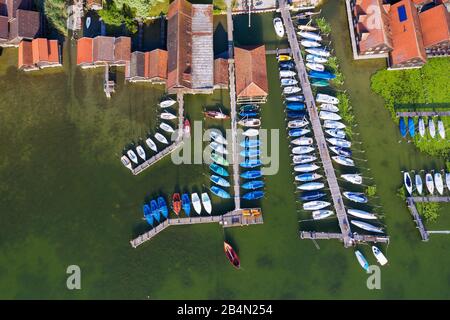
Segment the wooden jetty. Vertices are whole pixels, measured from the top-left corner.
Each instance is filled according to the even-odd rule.
[[[289,54],[291,53],[291,49],[289,48],[284,48],[282,49],[266,50],[266,55],[270,55],[283,54]]]
[[[418,230],[423,241],[428,241],[429,239],[429,235],[416,208],[414,198],[409,197],[406,200],[408,208],[409,209]]]
[[[424,197],[410,197],[408,198],[415,202],[443,202],[447,203],[450,202],[450,197],[448,196],[428,196]]]
[[[314,135],[322,162],[338,220],[341,231],[344,247],[349,247],[353,245],[355,240],[352,233],[340,190],[327,145],[320,121],[315,103],[315,99],[308,78],[306,70],[294,27],[286,0],[280,0],[279,3],[281,14],[289,41],[303,93]]]
[[[104,91],[107,98],[111,98],[111,93],[114,93],[115,91],[115,85],[114,81],[110,80],[109,75],[110,77],[109,69],[109,65],[107,64],[105,65],[104,82]]]
[[[251,225],[262,224],[263,222],[262,212],[260,208],[253,208],[247,209],[234,210],[223,215],[202,216],[198,217],[174,218],[170,218],[164,221],[147,232],[130,241],[131,246],[135,248],[147,241],[151,240],[156,235],[170,226],[199,224],[210,223],[219,223],[223,228],[239,226],[247,226]]]
[[[396,116],[399,117],[409,117],[428,116],[430,117],[435,116],[450,116],[450,111],[407,111],[403,112],[396,112]]]
[[[329,233],[325,232],[305,231],[300,231],[300,239],[319,240],[323,240],[336,239],[341,241],[345,241],[344,240],[342,233]],[[369,242],[378,243],[389,243],[389,236],[368,235],[364,235],[353,233],[354,244],[361,243]]]

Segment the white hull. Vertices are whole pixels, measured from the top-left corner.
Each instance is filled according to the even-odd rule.
[[[338,104],[340,100],[335,97],[328,95],[319,93],[319,94],[316,95],[316,101],[322,103]]]
[[[157,152],[157,147],[153,140],[151,138],[147,138],[146,141],[147,146],[152,150],[155,152]]]
[[[351,223],[361,229],[372,232],[380,233],[384,233],[382,229],[378,227],[376,227],[368,223],[356,220],[351,220]]]
[[[329,135],[335,138],[344,139],[345,139],[346,135],[345,131],[337,129],[328,129],[324,131]]]
[[[225,145],[220,144],[216,142],[212,142],[208,145],[212,148],[211,149],[219,153],[224,154],[228,154],[228,152],[224,146]]]
[[[138,146],[137,145],[136,150],[139,156],[142,160],[146,160],[146,154],[143,148],[141,147],[143,146]]]
[[[410,196],[412,193],[412,189],[413,189],[411,176],[410,176],[409,172],[404,172],[404,184]]]
[[[261,121],[258,119],[244,119],[246,120],[241,120],[237,123],[240,125],[246,127],[259,127],[261,125]]]
[[[288,122],[288,128],[300,128],[305,126],[309,124],[308,120],[306,119],[302,119],[304,120],[292,120]]]
[[[201,204],[201,202],[198,194],[197,193],[193,193],[191,196],[191,201],[194,209],[197,214],[200,214],[202,209]]]
[[[161,134],[160,133],[156,133],[155,136],[156,139],[160,142],[164,144],[168,144],[168,140]]]
[[[124,166],[131,170],[132,169],[132,165],[129,159],[124,154],[121,158],[121,161]]]
[[[313,144],[313,138],[307,137],[301,137],[296,139],[295,139],[291,141],[292,144],[300,146],[309,146]]]
[[[309,39],[315,41],[322,41],[322,37],[318,34],[312,32],[304,31],[300,31],[296,33],[302,37],[302,38]]]
[[[303,164],[315,161],[316,159],[317,161],[317,157],[310,155],[296,155],[298,156],[293,156],[293,158],[292,159],[294,164]]]
[[[305,191],[311,191],[318,190],[324,188],[324,183],[318,182],[310,182],[298,186],[297,189]]]
[[[325,120],[338,121],[342,119],[341,116],[335,113],[326,111],[320,111],[319,114],[319,118],[323,120]]]
[[[322,64],[327,62],[328,60],[327,58],[318,56],[311,54],[310,54],[306,56],[306,60],[307,62],[320,63]]]
[[[285,32],[283,24],[281,19],[279,18],[275,18],[273,21],[274,28],[276,33],[279,38],[283,37]]]
[[[422,195],[423,191],[423,184],[421,176],[416,174],[415,177],[415,181],[416,189],[419,195]]]
[[[436,130],[435,125],[433,119],[429,119],[429,132],[431,137],[434,138],[435,138],[436,134]]]
[[[177,118],[177,116],[169,112],[164,112],[160,114],[160,118],[166,120],[172,120]]]
[[[419,118],[418,125],[419,129],[419,133],[421,137],[424,137],[426,132],[425,125],[423,118]]]
[[[313,152],[315,149],[313,147],[305,146],[300,146],[292,148],[292,153],[295,154],[301,155],[302,154],[307,154]]]
[[[374,220],[378,218],[373,214],[362,210],[354,209],[348,209],[347,212],[348,214],[358,218],[370,220]]]
[[[339,112],[339,108],[336,105],[332,104],[321,104],[320,106],[320,110],[323,111],[332,112],[334,113]]]
[[[323,57],[327,57],[326,58],[330,57],[330,52],[327,51],[322,49],[312,48],[308,48],[310,49],[305,49],[305,51],[311,54]]]
[[[323,124],[323,125],[325,128],[334,129],[342,129],[346,128],[345,124],[342,123],[337,121],[325,120]]]
[[[129,159],[136,164],[138,164],[138,159],[135,153],[133,152],[135,151],[129,150],[128,149],[127,154]]]
[[[443,122],[440,119],[438,122],[438,132],[441,138],[444,139],[445,139],[446,136],[445,129]]]
[[[279,72],[280,78],[287,78],[294,77],[296,73],[294,71],[286,70],[282,70]]]
[[[361,175],[357,174],[342,174],[341,177],[345,180],[353,184],[359,185],[362,184],[362,180],[363,180]]]
[[[303,209],[309,211],[315,210],[319,210],[327,207],[330,206],[331,203],[323,201],[311,201],[303,204]]]
[[[353,167],[354,165],[354,161],[351,159],[346,157],[340,156],[333,156],[332,159],[337,163],[344,166],[348,166]]]
[[[296,86],[290,86],[288,87],[284,87],[283,90],[283,94],[292,94],[297,93],[301,91],[301,88]]]
[[[222,144],[227,144],[227,140],[224,138],[222,134],[217,131],[211,131],[210,133],[210,137],[216,142]]]
[[[300,43],[303,47],[310,48],[314,48],[319,47],[322,45],[318,42],[309,40],[301,40]]]
[[[434,183],[433,178],[431,174],[427,173],[425,177],[426,185],[427,188],[430,194],[433,194],[434,192]]]
[[[316,63],[306,63],[306,67],[310,69],[315,71],[319,71],[321,72],[325,70],[325,68],[322,64]]]
[[[448,189],[450,190],[450,173],[446,173],[445,176],[446,184]]]
[[[386,265],[388,261],[382,252],[376,246],[372,246],[372,251],[378,263],[382,266]]]
[[[158,105],[162,108],[166,108],[171,106],[175,104],[177,102],[174,100],[167,100],[163,101]]]
[[[312,216],[314,220],[319,220],[327,218],[333,215],[334,213],[333,211],[329,210],[317,210],[312,212]]]
[[[355,255],[357,258],[357,260],[360,265],[364,270],[368,270],[369,265],[367,261],[360,251],[356,250],[358,251],[355,251]]]
[[[162,122],[159,127],[163,130],[169,133],[173,133],[174,131],[174,130],[171,126],[166,123]]]
[[[437,192],[441,195],[443,195],[444,189],[444,185],[442,175],[439,173],[435,173],[434,175],[434,179],[435,185]]]
[[[304,31],[314,31],[318,30],[318,28],[307,25],[298,25],[298,29]]]
[[[253,137],[259,135],[259,130],[257,129],[249,129],[245,131],[242,134],[245,136],[249,137]]]
[[[330,143],[335,146],[346,148],[350,148],[351,146],[351,142],[347,140],[343,139],[333,138],[327,138],[326,140]]]
[[[202,203],[205,210],[208,214],[211,214],[212,210],[212,206],[211,201],[208,194],[206,193],[202,193],[201,196]]]
[[[305,173],[314,171],[320,168],[318,166],[314,164],[308,164],[306,165],[298,165],[294,167],[294,171],[296,172],[300,172]]]

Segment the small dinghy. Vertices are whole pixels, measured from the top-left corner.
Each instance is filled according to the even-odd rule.
[[[217,175],[211,175],[210,178],[211,181],[216,184],[223,187],[229,187],[230,185],[230,183],[225,179],[224,178]]]
[[[247,158],[251,158],[256,157],[260,155],[260,150],[256,149],[245,149],[247,150],[243,150],[240,152],[240,156]]]
[[[258,117],[258,112],[254,111],[241,111],[238,115],[240,116],[238,117],[245,118],[249,118]]]
[[[178,216],[179,216],[179,212],[180,214],[182,204],[181,203],[181,198],[179,193],[174,193],[172,199],[172,206],[174,213]]]
[[[303,47],[308,48],[316,48],[321,46],[321,43],[317,42],[318,41],[306,40],[301,40],[300,43]],[[324,70],[320,70],[318,71],[322,71]]]
[[[410,196],[412,193],[412,191],[413,187],[411,178],[409,172],[404,172],[404,184]]]
[[[412,138],[415,136],[415,126],[414,121],[412,117],[408,117],[408,129],[409,133]]]
[[[214,119],[220,119],[218,120],[228,119],[231,117],[225,114],[221,111],[205,111],[204,114],[207,118]]]
[[[323,120],[327,120],[338,121],[342,119],[341,116],[336,113],[332,112],[324,111],[321,110],[319,113],[319,118]]]
[[[247,182],[242,185],[241,184],[241,188],[245,189],[246,190],[255,190],[264,187],[264,182],[261,180],[252,180]]]
[[[448,190],[450,191],[450,173],[446,173],[445,175],[446,185]]]
[[[329,84],[328,80],[324,79],[322,79],[312,78],[310,82],[312,86],[317,87],[325,87],[329,86]]]
[[[422,195],[423,189],[423,184],[421,176],[418,174],[416,174],[415,177],[415,181],[416,189],[419,195]]]
[[[168,209],[167,204],[164,198],[160,196],[160,197],[157,198],[158,208],[158,210],[160,213],[164,218],[168,218]]]
[[[162,108],[166,108],[171,106],[175,104],[177,101],[170,99],[162,101],[159,104],[160,107]]]
[[[315,210],[319,210],[327,207],[331,205],[331,203],[330,202],[322,201],[311,201],[303,204],[303,210],[311,211]]]
[[[320,94],[320,93],[316,95],[316,101],[320,103],[338,104],[339,103],[339,99],[333,96],[325,94]]]
[[[310,191],[323,189],[325,185],[323,184],[325,183],[317,182],[309,182],[298,186],[297,189],[305,191]]]
[[[306,67],[309,69],[316,71],[324,71],[325,69],[324,65],[317,63],[308,63],[310,62],[306,63]]]
[[[248,137],[246,137],[245,140],[240,142],[240,146],[246,148],[252,148],[260,146],[260,141],[257,139],[251,139]]]
[[[301,88],[297,86],[288,86],[283,88],[283,94],[285,94],[285,95],[297,93],[301,91]]]
[[[289,96],[285,98],[286,101],[293,102],[304,102],[305,100],[303,95],[292,95],[294,96]]]
[[[301,36],[300,37],[307,39],[313,40],[314,41],[322,41],[322,37],[319,34],[307,31],[298,31],[297,34]]]
[[[142,146],[138,145],[136,148],[136,150],[140,158],[145,161],[146,159],[146,155],[145,151]]]
[[[290,70],[294,69],[295,65],[296,64],[292,61],[286,61],[284,62],[280,62],[279,65],[279,70]]]
[[[191,199],[192,205],[196,213],[200,215],[202,210],[201,203],[198,193],[194,193],[192,194],[191,195]]]
[[[226,169],[215,163],[211,163],[209,167],[211,171],[212,171],[217,174],[223,177],[228,177],[229,175],[228,171]]]
[[[224,137],[220,132],[221,131],[216,130],[212,130],[211,132],[210,130],[210,138],[216,142],[220,144],[222,144],[226,145],[228,143],[226,139]]]
[[[314,27],[310,25],[298,25],[298,29],[304,31],[316,31],[319,29],[316,27]]]
[[[261,166],[262,163],[261,162],[259,159],[246,159],[246,160],[240,163],[240,167],[245,168],[253,168]]]
[[[259,135],[259,130],[257,129],[248,129],[241,134],[247,137],[253,137]]]
[[[305,49],[306,52],[311,54],[314,55],[327,58],[330,57],[330,52],[324,49],[316,48],[309,48]]]
[[[364,193],[356,192],[343,192],[343,194],[345,197],[351,201],[358,203],[367,203],[368,201],[368,200]]]
[[[251,171],[246,171],[242,173],[241,173],[240,177],[244,178],[245,179],[254,179],[262,177],[262,173],[261,170],[249,170]]]
[[[146,143],[149,148],[155,152],[157,152],[157,147],[153,140],[150,137],[146,139]]]
[[[315,171],[320,168],[320,167],[315,164],[307,163],[309,164],[301,164],[294,166],[294,171],[297,172],[311,172]]]
[[[434,120],[431,118],[430,117],[428,124],[430,136],[433,138],[435,138],[436,134],[436,130]]]
[[[289,70],[280,70],[279,74],[280,78],[291,78],[295,76],[297,74],[293,71]]]
[[[228,199],[231,198],[230,194],[226,191],[221,188],[220,188],[216,186],[211,186],[210,191],[215,195],[219,197],[224,199]],[[210,213],[209,211],[208,213]],[[206,207],[205,208],[206,210]]]
[[[313,138],[309,137],[299,137],[301,138],[297,138],[291,141],[291,145],[292,144],[300,146],[311,146],[314,142]]]
[[[327,58],[311,54],[308,54],[306,57],[306,61],[312,63],[318,63],[322,64],[327,62],[328,60]]]
[[[314,78],[327,80],[331,80],[335,78],[337,76],[329,72],[325,71],[315,71],[313,70],[308,73],[309,77]]]
[[[426,132],[425,123],[423,118],[421,116],[418,121],[419,133],[421,137],[424,137]]]
[[[285,32],[282,20],[278,17],[277,17],[273,19],[273,25],[276,33],[279,38],[283,37]]]
[[[129,159],[136,164],[138,164],[139,161],[134,151],[132,150],[128,150],[127,153]]]
[[[89,28],[91,24],[91,17],[87,17],[85,22],[86,28],[86,29],[90,29]]]
[[[356,255],[357,260],[360,265],[364,270],[368,271],[369,265],[369,264],[363,255],[360,251],[356,250],[355,253],[355,257]]]
[[[211,160],[220,165],[227,166],[229,165],[229,161],[227,160],[223,157],[218,154],[214,153],[212,153],[210,157]]]
[[[232,247],[226,242],[224,242],[224,251],[229,262],[237,269],[241,268],[240,267],[240,261],[238,256]]]
[[[362,184],[362,180],[363,180],[361,175],[359,174],[342,174],[341,177],[342,178],[348,182],[358,185]]]
[[[349,158],[341,156],[333,156],[332,159],[337,163],[341,165],[346,166],[353,167],[355,165],[353,160]]]
[[[188,119],[185,119],[183,123],[183,133],[185,137],[190,137],[190,132],[191,130],[190,123]]]
[[[264,192],[262,191],[254,191],[247,193],[242,196],[243,199],[248,200],[255,200],[260,199],[264,196]]]
[[[212,150],[221,154],[228,154],[228,151],[227,151],[225,146],[214,141],[209,144]]]
[[[311,191],[309,192],[303,193],[300,198],[301,201],[312,201],[317,200],[323,198],[326,194],[322,192],[318,191]]]
[[[305,105],[304,103],[296,102],[289,102],[286,104],[286,108],[287,110],[296,111],[300,111],[305,109]]]
[[[346,128],[346,125],[338,121],[326,120],[325,120],[323,124],[324,129],[325,128],[332,129],[342,129]]]
[[[426,186],[430,194],[433,194],[434,192],[434,185],[433,176],[429,173],[427,173],[425,177]]]
[[[378,263],[382,266],[386,265],[388,261],[382,252],[376,246],[372,246],[372,251]]]
[[[329,217],[333,215],[334,213],[333,211],[329,210],[316,210],[312,212],[312,218],[315,220],[321,220]]]
[[[377,233],[384,233],[383,229],[379,227],[374,226],[371,224],[357,220],[351,220],[351,224],[352,224],[364,230]]]
[[[191,203],[189,197],[190,196],[186,193],[184,194],[183,194],[181,198],[182,200],[182,206],[183,210],[185,213],[185,215],[189,217],[190,215],[191,207]]]
[[[248,105],[244,105],[240,107],[240,111],[242,112],[243,111],[257,111],[259,110],[259,106],[254,104],[246,104]]]
[[[159,128],[160,128],[166,132],[171,133],[173,133],[175,130],[168,124],[164,122],[161,122],[159,126]]]
[[[293,120],[289,121],[287,125],[289,129],[297,128],[301,128],[309,124],[309,121],[305,118],[304,118],[300,120]]]
[[[155,139],[164,144],[168,144],[168,140],[161,134],[159,133],[155,133]]]
[[[439,172],[436,172],[434,175],[434,181],[437,192],[441,195],[443,195],[444,189],[444,184],[442,176]]]
[[[160,118],[166,120],[172,120],[177,118],[177,116],[171,113],[166,111],[167,112],[163,112],[160,114]]]
[[[339,112],[339,108],[335,105],[331,104],[328,104],[324,103],[326,104],[321,104],[319,107],[321,111],[325,111],[335,113]]]
[[[205,192],[201,194],[201,199],[203,206],[205,210],[208,214],[211,214],[212,210],[212,206],[210,198],[208,194],[208,193]]]
[[[121,158],[121,161],[123,165],[131,170],[132,169],[132,165],[130,161],[127,156],[123,155]]]
[[[403,117],[400,117],[399,122],[399,129],[402,136],[402,137],[406,137],[407,131],[406,125],[405,121]]]
[[[161,214],[159,210],[158,205],[156,200],[151,200],[150,202],[150,206],[152,214],[158,222],[160,222],[161,216]]]
[[[298,84],[298,80],[294,79],[286,78],[282,78],[281,81],[281,85],[284,86],[292,86]]]
[[[346,135],[345,131],[337,129],[326,129],[325,132],[332,137],[341,139],[345,139]]]
[[[153,225],[154,221],[153,216],[151,213],[151,211],[150,207],[146,204],[144,204],[143,208],[143,212],[145,220],[146,220],[149,225]]]
[[[438,120],[437,124],[438,126],[438,132],[441,138],[444,139],[445,139],[446,135],[445,128],[443,123],[442,120]]]
[[[299,155],[306,154],[313,152],[315,149],[315,148],[308,146],[299,146],[292,148],[292,153],[295,154]]]
[[[358,218],[370,220],[374,220],[378,218],[372,213],[367,212],[362,210],[354,209],[348,209],[347,212],[348,214]]]
[[[310,129],[300,128],[293,128],[295,129],[291,129],[288,131],[288,135],[291,137],[299,137],[308,134],[310,131]]]
[[[327,138],[326,140],[333,145],[336,146],[344,148],[350,148],[351,146],[351,142],[347,140],[343,139],[335,138]]]
[[[279,62],[286,61],[291,61],[292,59],[292,57],[288,55],[280,54],[277,58]]]
[[[312,181],[317,180],[323,177],[322,176],[322,175],[315,173],[305,173],[295,176],[295,181],[304,182]]]
[[[352,155],[352,151],[350,149],[339,147],[333,146],[329,146],[330,150],[337,155],[347,157],[351,157]]]

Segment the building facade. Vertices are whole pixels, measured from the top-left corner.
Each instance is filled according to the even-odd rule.
[[[36,38],[31,41],[27,40],[24,40],[19,43],[18,54],[18,69],[25,71],[32,71],[52,67],[58,67],[62,66],[61,61],[61,56],[60,47],[57,40],[49,40],[45,38]]]
[[[144,52],[136,51],[131,53],[131,62],[126,64],[125,73],[125,80],[132,82],[145,82],[166,84],[167,78],[167,67],[168,55],[166,50],[156,49],[149,52]]]

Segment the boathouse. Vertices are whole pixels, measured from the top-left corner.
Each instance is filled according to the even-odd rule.
[[[167,16],[168,24],[167,40],[168,58],[167,89],[169,93],[212,93],[214,85],[213,38],[213,6],[208,4],[192,4],[185,0],[175,0],[170,4]]]
[[[442,4],[422,12],[419,14],[419,18],[423,37],[423,41],[426,52],[429,55],[443,55],[448,54],[450,47],[450,14],[447,8]]]
[[[238,104],[249,103],[265,103],[268,95],[268,86],[266,66],[266,61],[265,46],[263,45],[253,47],[249,47],[241,48],[235,47],[234,51],[236,82],[236,95]]]
[[[132,82],[141,82],[160,83],[165,84],[167,79],[167,60],[168,58],[167,51],[159,49],[148,52],[144,52],[136,51],[131,53],[131,61],[125,65],[125,80]]]
[[[83,68],[90,68],[107,65],[114,66],[124,66],[131,60],[131,38],[122,36],[117,38],[106,36],[98,36],[94,38],[89,38],[85,37],[81,38],[77,41],[77,64]]]
[[[37,70],[50,67],[58,67],[63,65],[61,63],[60,48],[57,40],[50,40],[43,38],[36,38],[31,41],[27,40],[20,41],[18,52],[18,67],[20,70],[29,71]]]

